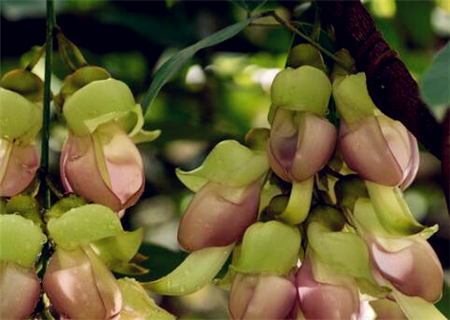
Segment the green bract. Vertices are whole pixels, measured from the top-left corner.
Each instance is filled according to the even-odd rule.
[[[0,130],[1,138],[13,142],[24,144],[28,144],[34,141],[35,138],[42,126],[42,113],[37,104],[31,102],[16,92],[2,88],[0,88]]]
[[[284,69],[278,73],[273,82],[271,88],[271,94],[272,104],[269,113],[269,122],[272,122],[275,112],[277,108],[282,108],[294,111],[309,111],[317,115],[322,116],[326,115],[331,92],[331,84],[327,75],[322,71],[313,67],[305,65],[295,69],[289,68]]]
[[[239,258],[235,266],[236,270],[243,273],[268,273],[280,275],[286,275],[297,264],[301,241],[301,236],[298,228],[290,226],[278,221],[273,220],[268,222],[257,222],[250,226],[246,231],[243,238]]]
[[[25,268],[29,268],[33,267],[41,252],[43,244],[46,242],[46,238],[39,227],[38,227],[31,221],[20,216],[10,214],[12,215],[0,215],[0,260],[14,262]]]
[[[47,226],[50,236],[55,242],[59,246],[63,249],[68,250],[72,250],[81,245],[96,241],[102,239],[116,236],[123,233],[122,225],[116,213],[107,207],[95,204],[87,205],[75,208],[68,211],[58,218],[52,219],[48,222]]]
[[[238,188],[247,186],[262,176],[269,168],[268,160],[265,151],[254,151],[233,140],[226,140],[217,144],[214,149],[210,152],[201,166],[191,171],[187,172],[177,169],[176,173],[181,182],[192,191],[196,192],[209,181],[219,183],[234,188]]]
[[[357,123],[366,117],[373,116],[378,109],[373,102],[368,92],[365,73],[362,72],[352,75],[337,77],[333,82],[333,97],[340,116],[347,124],[351,125]]]

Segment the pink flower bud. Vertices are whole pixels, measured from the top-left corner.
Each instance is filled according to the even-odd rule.
[[[414,179],[418,169],[419,161],[419,154],[417,142],[413,135],[398,121],[393,120],[384,115],[363,118],[358,124],[354,124],[350,126],[344,121],[341,122],[339,137],[339,143],[344,160],[351,169],[358,173],[361,178],[384,185],[393,186],[399,185],[402,189],[407,188]]]
[[[439,299],[442,293],[443,283],[443,271],[442,266],[436,254],[431,246],[425,239],[419,237],[412,240],[403,239],[404,243],[402,248],[396,251],[391,252],[385,249],[378,242],[373,242],[369,244],[369,250],[374,263],[381,275],[386,279],[400,291],[406,295],[413,296],[419,296],[428,301],[435,302]]]
[[[43,284],[45,291],[49,297],[52,304],[62,317],[73,319],[115,319],[121,310],[122,306],[122,297],[120,288],[114,276],[106,267],[91,249],[85,248],[83,249],[79,248],[71,251],[65,251],[61,249],[57,249],[55,253],[51,258],[45,275]]]
[[[35,271],[33,269],[27,270],[11,262],[2,262],[0,264],[0,319],[26,319],[31,315],[35,308],[39,299],[40,293],[40,283]]]
[[[76,136],[71,133],[63,148],[60,163],[60,172],[63,185],[67,191],[74,192],[87,200],[110,207],[122,216],[125,209],[135,204],[142,194],[144,189],[145,179],[143,163],[139,151],[133,142],[116,122],[110,122],[100,126],[91,134],[80,136]]]
[[[241,237],[248,226],[256,221],[259,202],[259,192],[261,187],[260,182],[256,182],[244,189],[235,189],[213,182],[209,182],[199,190],[191,201],[182,218],[179,225],[178,236],[178,240],[181,247],[189,251],[216,246],[226,246],[236,241]]]
[[[280,108],[276,112],[271,128],[267,152],[272,170],[281,178],[287,182],[298,181],[304,181],[311,177],[325,166],[332,154],[335,146],[337,132],[335,128],[326,118],[320,117],[310,112],[296,112]]]
[[[359,307],[359,301],[358,292],[356,286],[336,285],[319,282],[315,280],[313,272],[312,261],[307,258],[298,271],[296,278],[296,283],[298,290],[298,302],[299,308],[305,319],[322,319],[333,320],[344,319],[342,320],[356,319]]]
[[[35,176],[40,164],[40,162],[36,146],[35,144],[27,145],[21,145],[10,142],[4,139],[0,139],[0,197],[11,197],[20,193],[31,183]]]
[[[235,276],[230,292],[229,305],[229,311],[232,319],[285,319],[292,308],[296,297],[295,286],[288,280],[280,276],[272,275],[266,275],[240,274],[240,273]]]

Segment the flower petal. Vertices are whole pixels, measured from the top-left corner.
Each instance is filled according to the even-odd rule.
[[[229,188],[213,182],[209,182],[195,195],[188,207],[180,223],[178,233],[178,238],[180,246],[186,250],[191,251],[213,246],[223,246],[228,245],[236,241],[244,232],[246,228],[256,220],[259,201],[259,197],[260,183],[258,182],[243,190]],[[225,198],[226,193],[236,192],[241,194],[240,199],[234,202]]]
[[[23,146],[14,144],[3,139],[0,139],[0,197],[11,197],[20,193],[28,186],[35,177],[37,169],[39,168],[40,162],[36,146],[32,145]]]

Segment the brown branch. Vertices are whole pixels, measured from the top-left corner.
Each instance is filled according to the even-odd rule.
[[[355,60],[357,69],[366,73],[369,93],[377,106],[383,113],[392,118],[401,121],[408,129],[428,151],[441,160],[441,154],[443,131],[442,126],[438,123],[425,104],[419,97],[418,86],[416,82],[412,77],[404,64],[383,38],[382,34],[378,31],[370,14],[359,0],[345,1],[338,0],[334,1],[316,1],[321,11],[321,18],[333,25],[338,45],[348,50]]]

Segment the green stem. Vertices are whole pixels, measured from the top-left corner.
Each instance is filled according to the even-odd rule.
[[[278,22],[292,32],[299,36],[305,40],[314,47],[330,58],[347,71],[352,72],[352,68],[348,65],[339,59],[333,54],[316,42],[311,38],[300,31],[282,18],[278,15],[277,15],[275,11],[269,11],[265,14],[271,16]]]
[[[52,98],[51,95],[51,80],[52,62],[53,40],[54,31],[56,23],[54,4],[54,0],[47,0],[46,15],[46,33],[45,56],[45,65],[44,88],[43,119],[42,139],[41,148],[41,169],[42,179],[41,177],[43,202],[44,209],[49,209],[51,205],[51,196],[50,189],[46,181],[49,169],[49,149],[50,127],[50,103]]]

